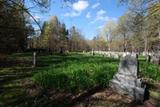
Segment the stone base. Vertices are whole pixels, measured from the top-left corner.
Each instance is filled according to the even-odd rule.
[[[118,93],[123,95],[127,95],[133,98],[134,100],[139,101],[143,101],[144,99],[144,95],[145,89],[141,87],[142,83],[140,80],[140,78],[139,80],[137,76],[138,70],[138,61],[136,57],[134,56],[130,56],[129,55],[125,56],[125,57],[121,59],[119,66],[118,72],[109,83],[109,85],[113,90],[118,92]]]
[[[143,102],[143,98],[145,89],[142,88],[137,86],[122,82],[120,82],[116,80],[112,79],[114,80],[112,80],[109,82],[109,86],[115,91],[122,95],[127,95],[131,97],[135,100],[137,101],[141,101],[142,100]]]

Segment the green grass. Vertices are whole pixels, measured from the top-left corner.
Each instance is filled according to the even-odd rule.
[[[142,77],[149,78],[156,81],[160,81],[160,66],[155,64],[149,63],[148,63],[144,60],[140,60],[139,66],[140,68],[140,74]]]
[[[113,76],[118,69],[118,65],[119,61],[114,59],[101,57],[102,56],[92,56],[80,54],[69,54],[71,55],[61,56],[57,56],[52,59],[56,61],[56,57],[58,63],[50,65],[47,69],[34,75],[33,77],[33,81],[37,84],[45,88],[52,88],[63,91],[76,92],[84,91],[85,90],[94,86],[99,85],[103,87],[105,87],[107,86],[110,79],[112,79]]]
[[[99,84],[102,87],[106,87],[108,84],[108,80],[111,79],[114,74],[118,69],[119,60],[117,60],[110,58],[103,57],[103,55],[98,55],[92,56],[88,54],[84,55],[85,54],[75,53],[64,55],[60,55],[56,54],[52,55],[44,53],[37,54],[37,64],[36,68],[32,68],[32,57],[32,53],[14,53],[16,54],[9,55],[8,62],[11,60],[11,63],[5,66],[0,66],[0,103],[0,107],[15,107],[13,106],[22,107],[28,107],[42,106],[46,104],[54,103],[54,101],[50,101],[48,97],[40,96],[39,95],[31,96],[26,92],[26,88],[34,85],[31,80],[34,80],[35,84],[45,88],[51,88],[63,91],[74,92],[78,92],[82,91]],[[150,64],[146,63],[143,57],[140,58],[140,75],[147,78],[158,81],[160,76],[159,72],[160,66],[149,63]],[[151,93],[157,98],[158,98],[156,93]],[[17,60],[20,61],[21,62],[17,62]],[[154,91],[158,89],[153,89]]]
[[[118,68],[119,60],[115,60],[117,59],[103,57],[102,55],[97,55],[93,56],[81,54],[73,53],[72,54],[64,55],[54,55],[42,56],[39,58],[43,61],[40,61],[40,66],[47,64],[45,63],[49,64],[49,66],[38,73],[34,75],[32,79],[36,84],[45,88],[53,88],[59,90],[73,92],[79,92],[94,86],[97,85],[104,87],[108,85],[108,82],[118,70]],[[139,60],[140,68],[140,75],[144,77],[150,78],[154,80],[159,81],[160,79],[160,67],[157,65],[149,63],[149,64],[145,62],[145,58],[140,56]],[[51,64],[49,63],[52,62]]]

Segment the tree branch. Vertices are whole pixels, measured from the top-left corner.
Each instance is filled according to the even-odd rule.
[[[34,17],[28,10],[28,9],[25,8],[19,4],[12,0],[8,0],[11,2],[21,8],[21,10],[25,11],[33,20],[38,26],[41,32],[42,32],[42,29],[40,25],[36,19]],[[11,5],[10,7],[12,7]]]

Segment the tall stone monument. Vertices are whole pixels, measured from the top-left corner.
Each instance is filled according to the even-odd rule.
[[[110,82],[109,84],[111,88],[120,94],[125,95],[127,95],[133,98],[134,100],[139,101],[143,101],[145,89],[141,87],[142,83],[140,79],[139,80],[137,76],[138,72],[138,61],[136,57],[129,55],[127,55],[121,59],[119,66],[118,72],[113,78]]]

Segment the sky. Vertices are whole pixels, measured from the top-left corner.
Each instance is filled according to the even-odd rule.
[[[62,3],[62,0],[54,0],[54,2],[52,2],[50,7],[48,11],[46,12],[41,12],[36,9],[32,9],[31,13],[33,14],[36,19],[41,21],[41,22],[49,20],[51,16],[57,16],[60,22],[66,23],[65,24],[67,29],[72,28],[70,27],[75,26],[78,30],[82,32],[82,33],[86,39],[91,39],[98,34],[98,33],[103,26],[106,22],[111,20],[113,21],[117,21],[120,16],[123,15],[126,10],[126,7],[118,4],[118,0],[78,0],[75,2],[71,4],[72,3],[68,3],[66,4]],[[30,5],[29,3],[28,5]]]

